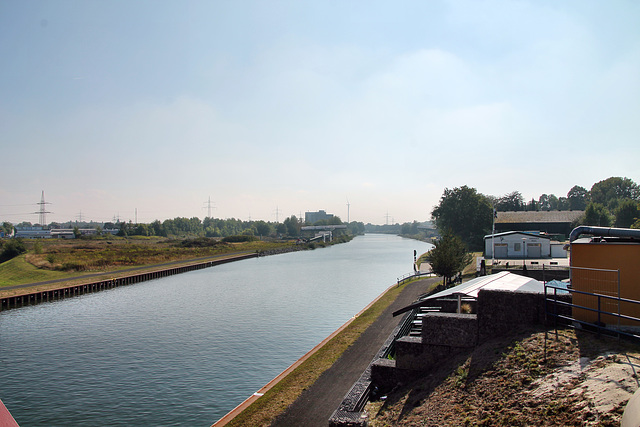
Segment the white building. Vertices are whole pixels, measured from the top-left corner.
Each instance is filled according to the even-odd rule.
[[[551,239],[549,236],[533,233],[514,231],[509,232],[497,233],[494,235],[488,235],[484,237],[485,247],[485,258],[508,259],[529,259],[552,258]],[[560,254],[556,250],[553,256],[556,257]],[[493,248],[495,248],[495,258],[493,255]],[[566,251],[564,255],[566,258]],[[557,245],[563,245],[559,243]]]

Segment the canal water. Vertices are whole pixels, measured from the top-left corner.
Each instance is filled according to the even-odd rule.
[[[424,253],[430,248],[428,244],[395,236],[369,234],[345,243],[326,248],[251,259],[68,299],[0,312],[0,397],[21,427],[38,426],[129,426],[133,425],[176,426],[209,426],[276,376],[358,312],[405,273],[412,271],[413,251]]]

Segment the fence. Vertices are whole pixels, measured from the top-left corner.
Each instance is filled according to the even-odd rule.
[[[406,274],[402,276],[397,279],[397,284],[398,286],[406,282],[415,278],[428,277],[432,277],[434,273],[428,272],[429,273],[419,272],[412,272]]]
[[[578,319],[583,321],[592,323],[597,322],[609,324],[615,324],[619,329],[620,325],[620,316],[622,312],[619,274],[619,270],[613,270],[577,267],[571,267],[571,288],[577,291],[573,297],[573,303],[577,306],[574,310],[573,316]],[[608,316],[603,316],[603,312],[616,314],[615,318]],[[638,307],[627,307],[629,312],[633,312]],[[586,307],[589,309],[577,308],[579,307]]]
[[[571,288],[566,288],[554,285],[545,284],[544,290],[546,303],[545,310],[547,318],[552,318],[556,329],[559,323],[574,327],[579,327],[597,332],[640,339],[640,330],[636,327],[640,325],[640,301],[624,298],[620,296],[619,270],[611,270],[575,267],[571,267]],[[571,294],[571,302],[563,300],[560,296],[567,293]]]

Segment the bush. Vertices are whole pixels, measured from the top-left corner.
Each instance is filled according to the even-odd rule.
[[[26,249],[21,239],[12,239],[3,245],[2,249],[0,252],[0,263],[7,261],[21,254],[26,252]]]
[[[56,268],[56,270],[69,271],[83,271],[87,270],[87,266],[85,263],[81,262],[71,261],[73,262],[64,262],[61,266]]]
[[[215,240],[211,238],[205,237],[201,237],[194,239],[186,239],[181,241],[180,244],[181,247],[212,247],[220,244],[221,242]]]
[[[254,236],[250,235],[235,235],[233,236],[229,236],[222,239],[223,242],[232,243],[246,242],[250,242],[258,240],[258,238]]]

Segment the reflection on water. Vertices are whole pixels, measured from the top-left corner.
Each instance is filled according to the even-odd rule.
[[[210,425],[269,381],[359,311],[403,274],[412,270],[413,251],[426,252],[429,244],[387,235],[367,235],[355,238],[352,242],[327,248],[247,260],[110,290],[0,313],[0,397],[22,427],[66,425]]]

